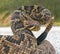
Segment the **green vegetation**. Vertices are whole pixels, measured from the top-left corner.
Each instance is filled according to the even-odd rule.
[[[0,0],[0,14],[5,13],[5,15],[2,17],[3,20],[7,18],[8,15],[10,15],[10,13],[12,13],[16,9],[19,7],[23,5],[36,5],[37,4],[37,5],[42,5],[44,6],[47,8],[52,12],[52,15],[54,15],[55,16],[55,22],[56,22],[56,24],[58,23],[60,25],[60,14],[59,14],[60,13],[59,11],[60,11],[60,0]],[[5,12],[6,12],[6,13]],[[59,23],[58,22],[59,22]]]

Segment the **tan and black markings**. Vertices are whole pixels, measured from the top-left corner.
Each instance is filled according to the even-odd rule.
[[[21,34],[20,36],[16,35],[17,36],[13,35],[15,36],[1,36],[0,41],[0,54],[31,54],[29,53],[33,50],[36,50],[37,43],[35,37],[34,37],[31,35],[27,33],[28,34],[23,34],[25,33]]]
[[[43,40],[45,39],[53,24],[52,17],[51,19],[51,14],[49,10],[41,6],[37,6],[39,5],[35,6],[37,5],[33,6],[22,6],[13,12],[11,19],[11,28],[14,35],[13,36],[7,35],[6,36],[0,35],[0,54],[44,54],[43,52],[45,51],[38,48],[42,42],[45,42]],[[47,24],[48,22],[48,24],[44,32],[36,39],[32,32],[30,31],[34,31],[32,30],[37,31],[39,30],[41,25],[43,25]],[[48,51],[48,53],[46,51],[45,54],[49,54],[49,53],[53,51],[47,49]],[[55,53],[50,53],[53,54]]]
[[[44,7],[35,5],[35,6],[22,6],[14,12],[14,15],[12,16],[12,19],[11,19],[11,27],[14,34],[17,34],[18,32],[16,32],[17,30],[21,30],[25,28],[28,28],[29,30],[31,30],[31,31],[33,30],[36,31],[39,30],[41,25],[49,24],[47,26],[45,30],[37,39],[37,42],[42,42],[46,37],[52,26],[54,21],[51,21],[55,19],[52,19],[50,11]],[[23,26],[21,26],[21,21],[20,24],[15,25],[19,20],[22,21]],[[18,27],[21,26],[21,28],[20,29],[19,28],[16,29],[15,27]],[[17,22],[15,23],[15,21]],[[17,14],[17,13],[19,13]],[[47,30],[49,30],[47,31]],[[19,19],[18,19],[19,18]],[[14,24],[15,23],[15,24]],[[24,26],[24,27],[23,27]],[[43,38],[44,37],[44,38]],[[41,40],[41,41],[40,41]]]

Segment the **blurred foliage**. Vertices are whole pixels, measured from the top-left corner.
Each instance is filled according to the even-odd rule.
[[[42,5],[49,9],[49,10],[53,13],[51,14],[55,16],[55,20],[56,22],[60,22],[60,11],[59,13],[60,9],[60,0],[0,0],[0,14],[4,13],[6,14],[2,17],[2,19],[6,19],[8,15],[12,13],[14,10],[23,5]],[[6,12],[7,13],[5,13],[5,12]]]

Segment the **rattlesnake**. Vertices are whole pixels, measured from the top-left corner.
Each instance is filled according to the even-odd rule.
[[[3,36],[5,35],[0,35],[0,54],[55,54],[55,50],[53,46],[49,43],[49,41],[43,39],[45,39],[53,24],[53,20],[55,19],[52,19],[51,14],[49,10],[41,6],[37,6],[39,5],[35,6],[37,5],[33,6],[22,6],[13,12],[11,19],[11,28],[14,35],[13,36],[7,35]],[[48,24],[44,32],[36,39],[32,32],[30,31],[34,31],[32,30],[37,31],[39,30],[41,25],[43,25],[47,24],[48,22]]]

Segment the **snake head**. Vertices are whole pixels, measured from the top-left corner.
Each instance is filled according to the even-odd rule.
[[[32,20],[25,20],[24,22],[24,26],[31,30],[36,31],[40,30],[40,25],[38,21]]]

